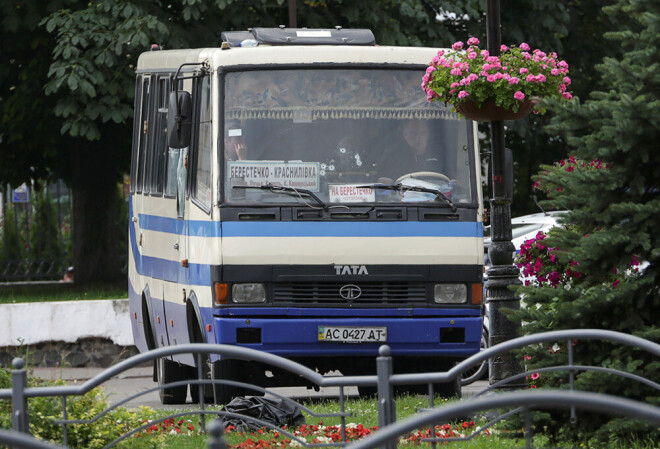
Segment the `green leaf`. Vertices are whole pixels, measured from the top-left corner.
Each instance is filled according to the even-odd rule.
[[[79,83],[78,78],[74,75],[70,75],[67,79],[67,85],[70,91],[75,91],[78,89]]]

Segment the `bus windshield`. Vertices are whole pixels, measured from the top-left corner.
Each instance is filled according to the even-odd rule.
[[[473,141],[469,137],[471,126],[440,103],[429,104],[420,88],[420,70],[394,69],[305,68],[293,70],[255,70],[225,73],[224,82],[224,198],[226,202],[248,204],[309,202],[309,195],[297,195],[292,189],[306,190],[325,203],[418,202],[444,204],[434,192],[438,191],[457,206],[475,201]],[[280,189],[257,188],[272,186]]]

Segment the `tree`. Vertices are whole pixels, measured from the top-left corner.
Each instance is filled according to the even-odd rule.
[[[48,191],[47,185],[34,188],[32,195],[32,204],[33,210],[32,221],[30,229],[30,240],[29,251],[32,264],[30,271],[34,273],[49,272],[49,274],[60,275],[62,270],[64,252],[60,238],[55,207],[51,196]],[[50,262],[49,266],[44,265],[45,262]]]
[[[545,166],[537,178],[540,187],[547,190],[550,200],[545,203],[556,209],[570,209],[565,221],[568,225],[553,231],[541,246],[554,248],[553,254],[564,270],[555,270],[561,275],[568,266],[573,274],[556,282],[522,288],[526,306],[520,313],[525,333],[574,328],[604,328],[635,335],[657,342],[660,337],[660,236],[657,231],[660,221],[660,153],[656,150],[660,137],[660,53],[657,47],[657,36],[660,29],[660,8],[653,0],[622,0],[604,9],[618,29],[603,35],[612,45],[624,50],[620,58],[606,57],[597,68],[603,90],[593,92],[584,105],[577,101],[563,107],[556,103],[549,132],[562,133],[575,157],[552,166]],[[616,345],[579,341],[573,349],[579,362],[633,372],[649,379],[660,379],[660,366],[649,354]],[[571,437],[607,439],[613,434],[628,434],[645,429],[621,419],[603,420],[602,416],[583,415],[577,427],[562,425],[567,419],[549,427]],[[637,383],[593,373],[584,373],[577,376],[576,386],[653,403],[660,404],[658,393]],[[533,351],[530,369],[560,360],[562,355],[540,349]],[[557,384],[549,377],[547,383]]]

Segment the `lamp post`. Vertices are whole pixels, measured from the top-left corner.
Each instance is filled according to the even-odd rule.
[[[509,290],[509,286],[520,283],[518,270],[513,263],[513,256],[515,249],[512,243],[511,214],[510,206],[511,202],[506,189],[505,150],[505,134],[503,121],[491,121],[490,125],[491,131],[492,196],[490,203],[491,243],[488,253],[492,265],[486,271],[488,279],[486,285],[487,289],[486,300],[489,305],[488,314],[490,327],[489,347],[519,336],[520,325],[510,321],[504,313],[505,310],[517,310],[521,307],[518,294]],[[500,7],[499,0],[487,0],[487,48],[491,56],[500,55],[501,36],[500,23]],[[522,372],[522,368],[518,361],[510,354],[505,354],[489,360],[491,385],[498,381]],[[512,387],[519,385],[508,385]]]

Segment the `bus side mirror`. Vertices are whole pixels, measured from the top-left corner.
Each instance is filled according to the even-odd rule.
[[[168,146],[171,148],[180,149],[190,146],[192,125],[192,102],[190,93],[186,91],[175,91],[170,93],[168,105],[167,122]]]

